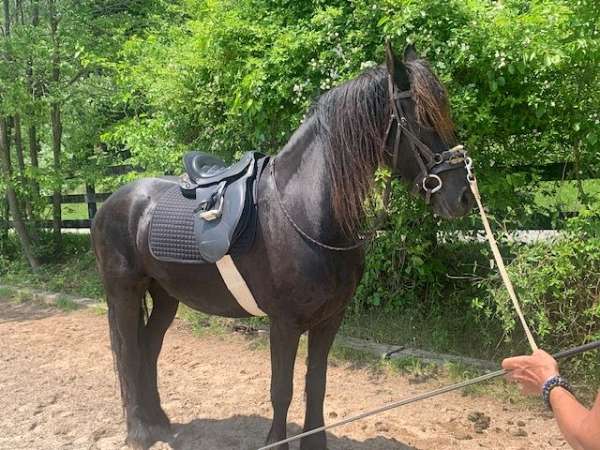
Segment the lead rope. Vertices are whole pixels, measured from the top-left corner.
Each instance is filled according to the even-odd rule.
[[[306,437],[310,435],[328,430],[337,427],[383,412],[409,404],[437,396],[472,385],[502,376],[510,371],[502,369],[475,378],[444,387],[385,405],[374,410],[356,415],[331,424],[326,426],[322,426],[297,435],[259,448],[258,450],[265,450]],[[554,359],[562,359],[571,357],[579,354],[597,349],[600,349],[600,341],[596,341],[553,354]]]
[[[472,171],[472,162],[471,158],[467,158],[465,166],[467,171],[467,179],[478,206],[479,211],[485,230],[487,239],[491,249],[502,279],[511,299],[527,338],[532,351],[538,350],[538,347],[529,328],[522,311],[513,286],[506,269],[496,241],[493,234],[487,217],[481,199],[476,178]]]

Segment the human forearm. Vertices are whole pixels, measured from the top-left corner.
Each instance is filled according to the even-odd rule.
[[[592,413],[580,404],[574,396],[566,390],[558,386],[550,392],[550,401],[555,417],[562,432],[566,439],[573,448],[580,450],[600,450],[600,424],[596,424]]]

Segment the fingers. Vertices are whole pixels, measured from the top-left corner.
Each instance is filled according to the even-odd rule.
[[[529,365],[531,361],[532,357],[530,356],[517,356],[515,357],[507,358],[503,360],[502,364],[502,368],[506,370],[512,370],[525,367]]]
[[[507,375],[510,381],[518,383],[520,388],[521,392],[527,394],[536,394],[539,390],[537,378],[531,372],[526,369],[522,370],[518,370],[514,371]]]
[[[540,366],[546,366],[554,368],[558,367],[556,360],[546,352],[542,350],[535,350],[531,356],[526,355],[513,357],[504,359],[502,363],[502,367],[507,370],[512,370],[520,368]]]
[[[541,350],[536,350],[529,356],[525,355],[508,358],[502,362],[502,366],[507,372],[506,378],[512,381],[519,383],[524,393],[540,393],[546,380],[553,376],[558,374],[558,366],[555,359],[545,351]]]

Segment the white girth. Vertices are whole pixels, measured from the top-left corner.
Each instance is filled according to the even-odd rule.
[[[259,308],[251,292],[242,276],[239,272],[235,264],[230,255],[226,255],[215,263],[216,264],[224,282],[231,293],[243,309],[253,316],[266,316],[266,313]]]

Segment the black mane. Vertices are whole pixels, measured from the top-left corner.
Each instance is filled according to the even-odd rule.
[[[318,135],[324,145],[328,167],[333,186],[332,197],[332,206],[336,218],[349,236],[356,237],[364,219],[364,200],[372,189],[374,171],[383,163],[385,131],[390,119],[391,109],[389,103],[387,70],[383,65],[368,70],[357,77],[323,94],[311,108],[312,116],[316,119]],[[412,96],[415,102],[416,120],[420,123],[433,127],[444,140],[451,141],[453,134],[453,126],[450,117],[446,90],[425,61],[418,59],[404,63],[409,73]]]

